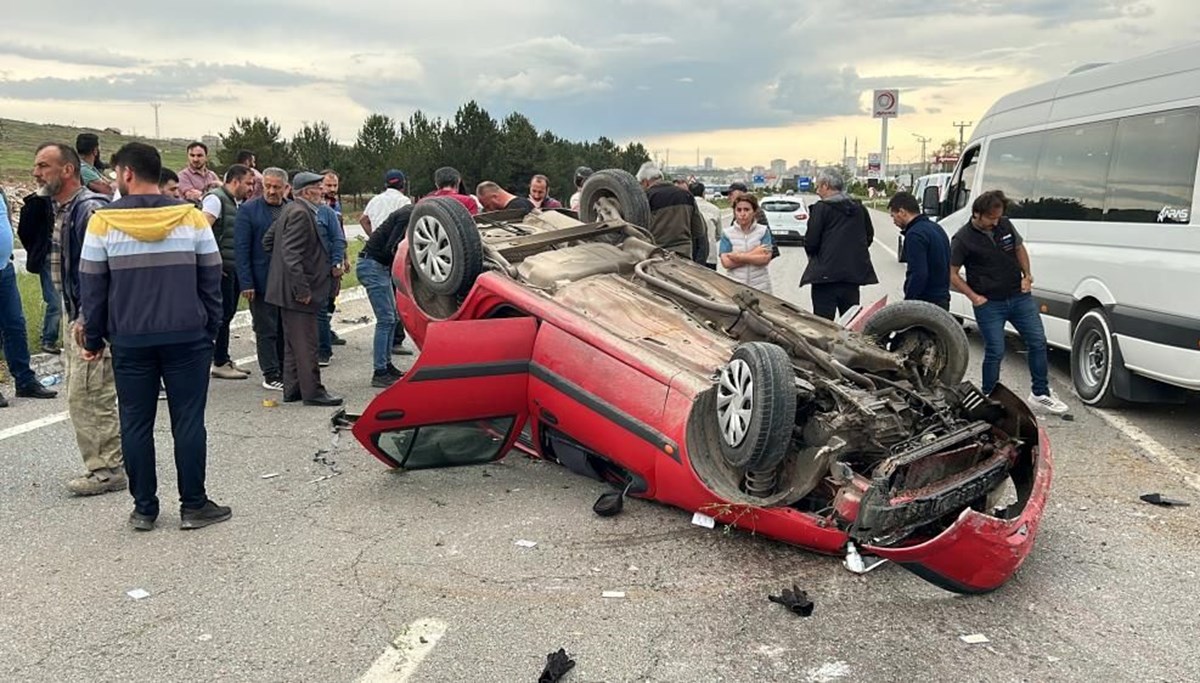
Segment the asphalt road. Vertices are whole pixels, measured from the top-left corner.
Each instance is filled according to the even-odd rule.
[[[634,500],[618,518],[598,519],[589,508],[604,487],[559,468],[515,455],[489,466],[397,474],[384,468],[347,437],[319,463],[315,452],[331,448],[327,409],[264,405],[257,381],[213,381],[209,413],[209,494],[235,509],[231,522],[194,532],[178,531],[165,417],[160,418],[161,526],[151,533],[133,533],[124,524],[131,504],[125,493],[80,500],[67,495],[61,482],[81,470],[69,422],[54,419],[66,402],[20,400],[0,413],[0,522],[5,530],[0,561],[0,679],[25,681],[112,680],[344,681],[481,681],[536,681],[547,653],[565,647],[578,662],[565,681],[1124,680],[1200,680],[1196,650],[1198,507],[1162,509],[1138,501],[1138,494],[1158,490],[1200,504],[1200,494],[1099,414],[1079,406],[1059,377],[1055,389],[1072,404],[1074,421],[1049,420],[1056,468],[1051,500],[1033,555],[1009,584],[988,596],[962,597],[944,592],[891,564],[855,577],[840,562],[743,533],[694,526],[682,511]],[[370,330],[350,321],[370,312],[359,300],[334,318],[349,341],[324,372],[325,383],[359,408],[369,400]],[[1177,415],[1165,410],[1132,410],[1125,419],[1146,437],[1194,465],[1196,419],[1194,407]],[[808,293],[795,288],[805,257],[790,247],[772,267],[776,292],[806,305]],[[812,618],[797,618],[766,598],[794,582],[817,603]],[[897,294],[902,267],[880,246],[873,251],[882,284],[864,295]],[[1015,341],[1003,377],[1022,388],[1027,377]],[[236,358],[253,354],[246,328],[234,342]],[[959,638],[982,633],[991,642],[969,646]],[[151,595],[137,601],[126,594],[139,587]],[[603,591],[624,591],[625,598],[603,598]]]

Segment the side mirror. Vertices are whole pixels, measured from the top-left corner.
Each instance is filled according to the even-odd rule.
[[[939,211],[939,204],[940,202],[939,189],[936,185],[929,185],[924,190],[922,200],[922,208],[924,215],[937,217]]]

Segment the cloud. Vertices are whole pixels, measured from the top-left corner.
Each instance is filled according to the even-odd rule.
[[[53,61],[71,64],[108,67],[131,67],[147,63],[144,59],[115,53],[103,48],[77,48],[42,45],[30,45],[18,42],[0,41],[0,55],[9,55],[39,61]]]
[[[136,71],[124,71],[104,76],[93,76],[81,78],[43,77],[0,81],[0,97],[16,99],[78,101],[145,101],[188,99],[197,97],[204,88],[226,81],[265,88],[288,88],[314,83],[318,80],[303,74],[245,64],[225,64],[178,62]]]

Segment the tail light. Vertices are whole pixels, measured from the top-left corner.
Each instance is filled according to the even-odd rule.
[[[800,211],[794,214],[794,218],[798,220],[806,221],[809,215],[804,211]]]

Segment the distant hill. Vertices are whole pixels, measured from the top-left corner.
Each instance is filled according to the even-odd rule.
[[[37,146],[44,142],[61,142],[72,145],[79,133],[90,132],[98,135],[101,143],[101,152],[106,163],[109,156],[126,142],[139,141],[154,145],[163,154],[164,164],[171,169],[179,170],[186,165],[186,146],[191,140],[156,140],[140,136],[123,135],[96,129],[52,124],[40,124],[0,118],[0,181],[30,183],[33,161]]]

